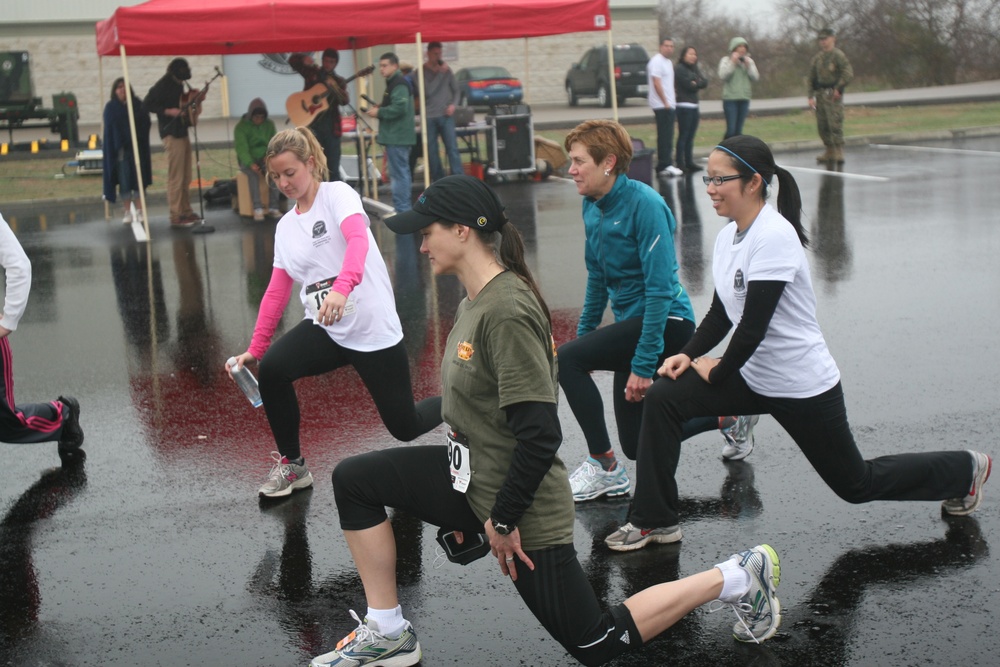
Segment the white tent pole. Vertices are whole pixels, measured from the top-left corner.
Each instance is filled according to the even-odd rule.
[[[372,181],[371,172],[368,168],[368,155],[366,145],[367,139],[364,132],[365,124],[360,120],[361,112],[357,111],[355,131],[358,141],[358,150],[357,163],[359,183],[363,194],[379,202],[378,185]],[[367,92],[367,83],[365,79],[358,79],[357,86],[359,95]],[[368,46],[367,55],[369,64],[374,64],[372,47]],[[374,155],[374,146],[375,136],[372,137],[373,145],[372,152]],[[357,58],[355,49],[355,65],[357,65]]]
[[[420,102],[421,133],[421,137],[424,161],[423,167],[424,171],[424,190],[430,186],[430,167],[427,130],[426,99],[426,91],[423,64],[424,57],[421,32],[419,30],[416,34],[417,60]]]
[[[529,53],[529,47],[528,38],[524,37],[524,50],[525,72],[525,81],[523,85],[523,95],[522,99],[524,103],[528,103],[529,99],[530,68]]]
[[[101,93],[98,97],[98,99],[102,99],[105,87],[103,72],[103,57],[99,55],[98,59],[99,65],[99,90]],[[102,149],[103,147],[103,138],[105,134],[104,119],[103,113],[102,112],[99,132],[102,140]],[[106,199],[104,200],[105,216],[105,220],[110,220],[110,202]]]
[[[612,33],[610,29],[608,31],[608,56],[609,78],[610,83],[612,100],[613,120],[617,122],[619,119],[618,112],[616,80],[614,74],[614,57]]]
[[[144,228],[147,244],[150,238],[149,218],[145,195],[141,162],[134,113],[134,107],[132,99],[132,90],[128,70],[125,46],[121,44],[120,49],[124,81],[126,89],[126,101],[129,118],[130,131],[137,176]]]

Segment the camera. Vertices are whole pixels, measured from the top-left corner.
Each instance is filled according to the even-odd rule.
[[[490,553],[490,546],[483,533],[463,533],[464,539],[460,545],[455,538],[454,532],[441,527],[438,532],[437,539],[449,561],[463,565],[466,565]]]
[[[739,59],[739,61],[745,63],[746,61],[746,56],[740,56]]]

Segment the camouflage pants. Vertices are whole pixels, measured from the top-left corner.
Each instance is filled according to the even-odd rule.
[[[844,108],[842,98],[834,101],[832,89],[824,89],[817,92],[816,99],[816,117],[819,136],[825,146],[842,146],[844,142],[843,134]]]

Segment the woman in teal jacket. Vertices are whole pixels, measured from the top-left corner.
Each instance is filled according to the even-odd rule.
[[[559,347],[559,383],[584,433],[590,455],[570,477],[575,502],[628,493],[631,485],[624,467],[618,464],[608,435],[600,393],[590,374],[594,370],[614,371],[614,408],[620,443],[625,456],[636,459],[643,398],[662,360],[687,342],[694,333],[694,314],[688,295],[679,280],[674,241],[676,222],[661,196],[650,187],[625,175],[632,157],[631,139],[623,127],[615,121],[593,120],[578,125],[565,139],[571,162],[570,172],[584,201],[585,257],[588,274],[585,300],[577,331],[577,338]],[[713,418],[686,425],[686,436],[715,428],[719,422]],[[615,323],[601,327],[602,316],[610,300]]]
[[[250,102],[247,112],[236,125],[234,132],[234,142],[240,171],[246,175],[253,205],[253,219],[261,222],[264,218],[264,210],[260,192],[259,178],[266,178],[266,170],[264,166],[264,160],[270,140],[276,133],[275,125],[268,117],[268,111],[265,104],[261,98],[256,98]],[[275,182],[269,182],[269,216],[276,219],[281,217],[282,213],[278,207],[280,194]]]

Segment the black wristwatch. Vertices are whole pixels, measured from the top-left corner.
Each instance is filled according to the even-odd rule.
[[[494,529],[499,535],[505,536],[510,534],[515,528],[515,526],[501,523],[496,520],[491,518],[491,522]]]

